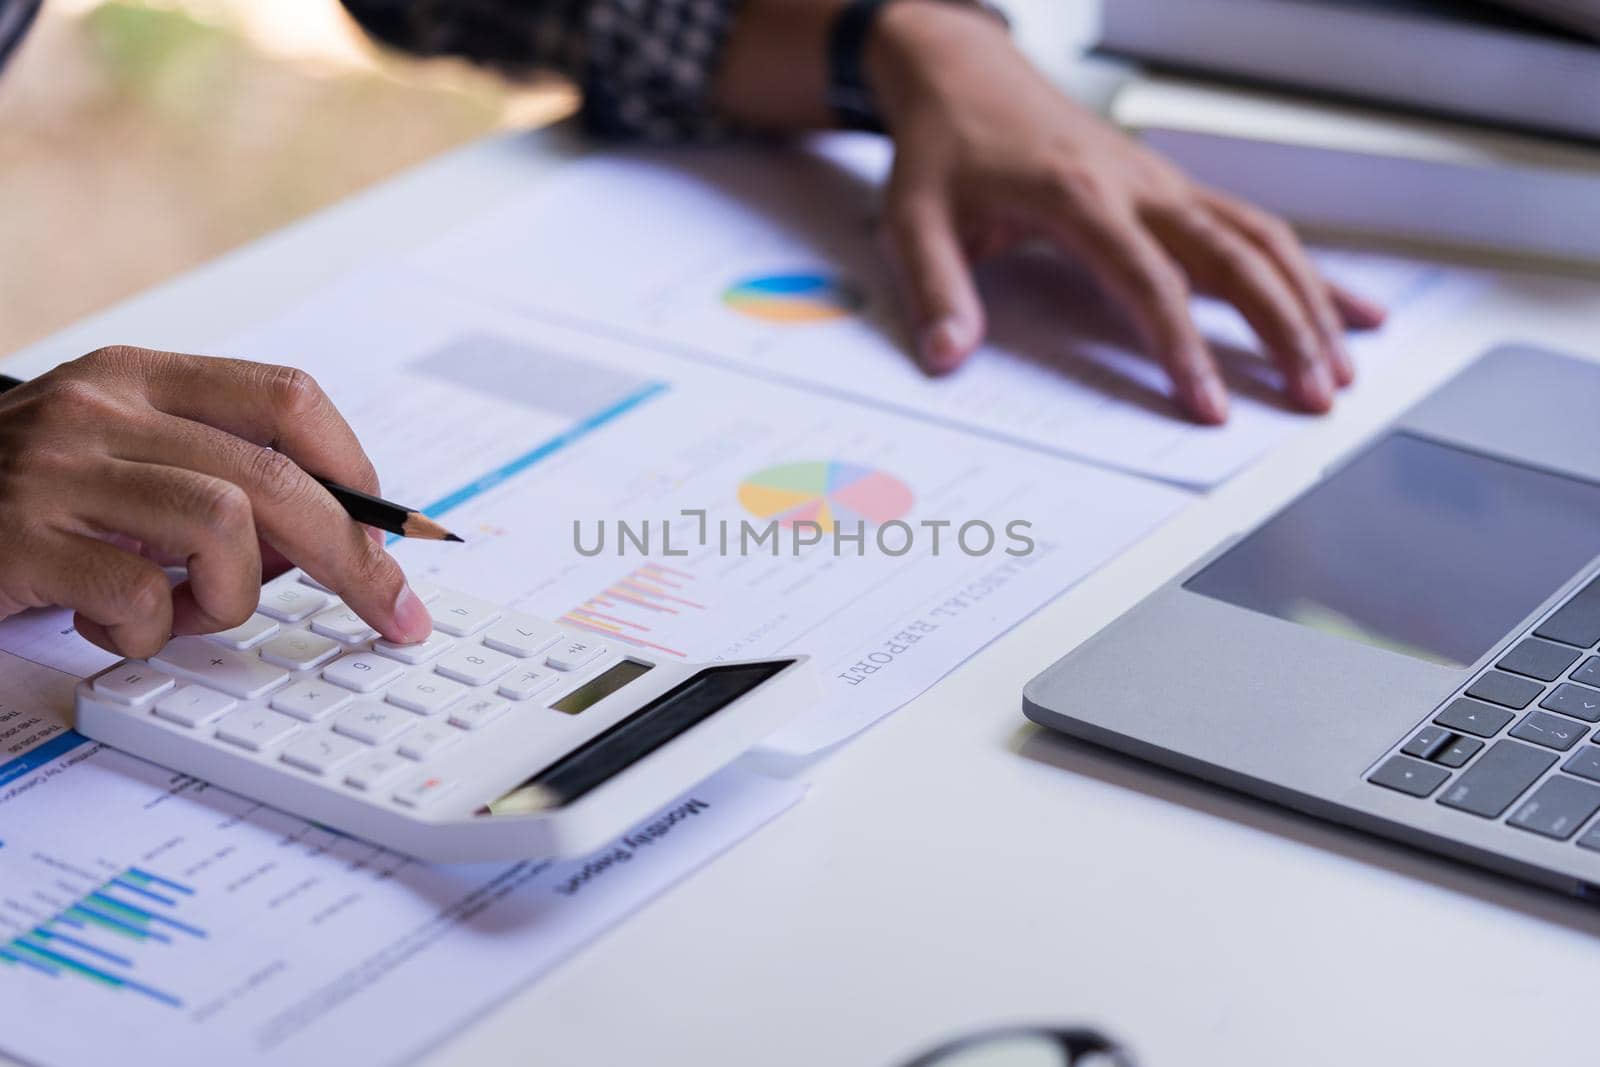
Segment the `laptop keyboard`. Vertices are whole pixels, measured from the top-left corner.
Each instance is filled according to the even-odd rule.
[[[1366,778],[1373,784],[1487,819],[1501,820],[1520,830],[1600,851],[1600,820],[1588,825],[1600,808],[1600,637],[1600,577],[1569,598],[1433,714],[1427,724],[1401,740]]]

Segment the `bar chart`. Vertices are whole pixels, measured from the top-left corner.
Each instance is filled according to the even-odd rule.
[[[653,641],[649,637],[660,623],[687,612],[706,611],[706,605],[686,595],[686,587],[695,580],[692,573],[649,561],[561,617],[562,622],[636,647],[682,658],[688,655],[684,651]]]
[[[206,931],[179,918],[186,902],[195,896],[194,888],[137,867],[129,867],[81,892],[44,919],[17,932],[0,947],[0,966],[20,968],[50,979],[75,978],[134,993],[179,1009],[185,1005],[179,996],[142,981],[141,959],[151,952],[160,952],[177,940],[206,939]],[[39,865],[53,869],[49,878],[24,895],[3,901],[9,917],[27,916],[78,880],[68,866],[36,856]]]

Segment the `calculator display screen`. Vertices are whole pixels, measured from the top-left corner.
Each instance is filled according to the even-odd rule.
[[[793,664],[793,660],[767,661],[706,667],[526,781],[484,809],[489,815],[522,814],[573,801],[752,691]],[[614,668],[588,684],[600,683],[619,668]],[[633,674],[608,691],[613,691],[639,675]]]
[[[632,682],[650,670],[650,665],[632,660],[624,660],[576,689],[552,705],[555,710],[574,715],[583,711]]]

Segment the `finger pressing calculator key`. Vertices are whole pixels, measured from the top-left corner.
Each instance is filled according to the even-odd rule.
[[[125,661],[78,685],[78,728],[95,739],[339,830],[421,858],[457,862],[576,856],[604,845],[731,761],[812,699],[813,685],[804,658],[702,666],[657,660],[607,636],[605,641],[458,591],[413,581],[423,591],[436,628],[423,642],[401,646],[382,640],[331,592],[292,572],[264,587],[257,616],[223,634],[175,638],[150,661]]]

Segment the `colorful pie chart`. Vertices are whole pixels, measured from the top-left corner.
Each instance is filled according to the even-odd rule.
[[[741,483],[738,493],[740,504],[756,518],[778,520],[784,527],[800,521],[813,521],[830,530],[835,521],[852,530],[860,522],[877,525],[905,517],[915,504],[911,489],[896,477],[870,467],[839,461],[812,461],[773,466],[756,473]]]
[[[723,292],[723,304],[738,313],[767,322],[791,324],[817,323],[846,317],[859,311],[865,302],[858,289],[839,279],[815,271],[755,276],[742,280]]]

